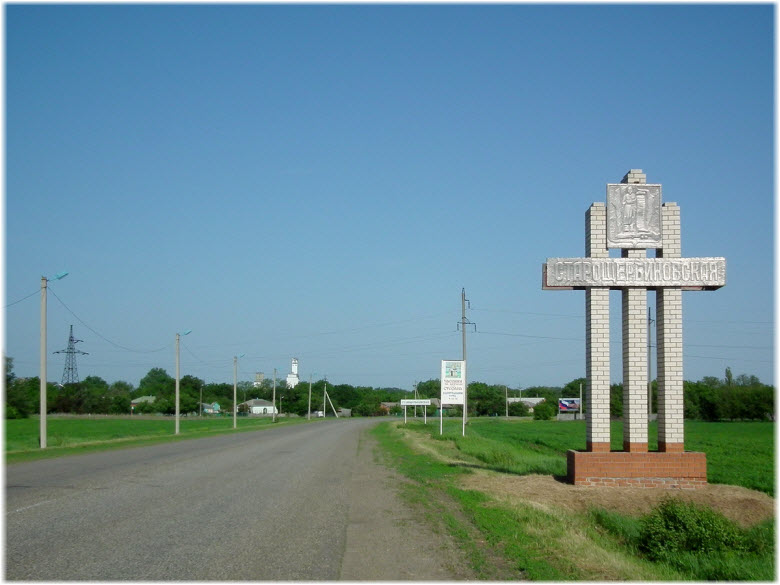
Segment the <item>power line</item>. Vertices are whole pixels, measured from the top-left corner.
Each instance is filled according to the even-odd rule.
[[[515,333],[501,332],[481,331],[477,331],[481,335],[497,335],[528,338],[535,339],[559,340],[566,341],[578,341],[582,342],[585,340],[582,338],[571,338],[548,336],[543,336],[523,334]]]
[[[157,349],[151,350],[138,350],[126,347],[109,340],[87,324],[66,305],[50,287],[49,290],[65,309],[69,312],[83,325],[93,333],[111,345],[129,352],[138,353],[152,353],[161,351],[169,346],[169,344]]]
[[[40,291],[40,289],[24,297],[23,298],[8,304],[3,307],[6,308],[21,302],[33,296],[37,295]]]
[[[584,318],[584,314],[573,315],[571,314],[560,314],[546,313],[523,311],[518,311],[502,309],[495,309],[473,308],[471,310],[477,311],[499,313],[505,313],[523,315],[543,316],[550,317],[575,318]]]

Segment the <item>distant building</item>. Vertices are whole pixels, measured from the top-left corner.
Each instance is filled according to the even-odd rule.
[[[255,379],[253,385],[253,387],[258,388],[256,387],[261,387],[264,380],[264,373],[262,372],[256,372],[255,375]]]
[[[201,404],[202,412],[205,414],[216,414],[220,413],[220,405],[216,402],[211,404],[205,403]]]
[[[533,412],[534,407],[546,400],[544,397],[525,397],[519,398],[515,397],[511,397],[506,400],[509,404],[518,402],[522,402],[524,404],[528,407],[530,412]]]
[[[291,372],[287,375],[286,382],[288,388],[293,388],[299,383],[298,370],[298,359],[294,357],[291,363]]]
[[[278,414],[278,411],[271,402],[263,399],[253,399],[240,404],[239,407],[246,405],[249,414]]]
[[[398,408],[401,404],[398,402],[381,402],[379,406],[379,410],[380,410],[386,415],[390,413],[394,408]]]

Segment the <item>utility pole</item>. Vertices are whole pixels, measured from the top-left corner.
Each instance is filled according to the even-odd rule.
[[[234,356],[233,361],[233,375],[234,379],[233,390],[233,427],[235,430],[237,426],[237,367],[238,359],[245,356],[245,352],[237,356]],[[246,392],[244,389],[244,395]]]
[[[47,448],[47,296],[48,280],[45,276],[41,276],[41,306],[40,329],[40,409],[39,432],[39,446],[43,449]],[[68,275],[68,272],[60,272],[52,278],[58,281]]]
[[[176,332],[175,343],[175,353],[176,357],[175,366],[175,373],[176,377],[175,384],[175,434],[180,434],[180,337],[183,335],[188,335],[191,331],[189,329],[181,333]]]
[[[39,432],[39,446],[43,449],[47,448],[47,345],[47,286],[48,280],[42,276],[41,279],[41,308],[40,331],[40,409]]]
[[[273,374],[273,383],[272,406],[272,422],[276,423],[276,408],[275,403],[276,381],[277,371],[274,367]]]
[[[325,376],[324,379],[323,403],[323,419],[327,418],[326,417],[326,405],[327,383],[327,376]]]
[[[311,402],[312,380],[312,374],[310,374],[310,380],[308,398],[308,403],[307,420],[310,420],[311,416]]]
[[[474,331],[476,331],[476,324],[466,319],[466,304],[470,309],[470,301],[466,297],[464,287],[462,291],[461,303],[462,307],[462,317],[459,326],[462,332],[462,359],[465,363],[467,359],[466,346],[466,325],[474,325]],[[464,397],[464,403],[463,407],[464,411],[464,425],[468,418],[467,411],[467,392],[468,384],[467,380],[464,380],[466,391]]]
[[[651,364],[651,325],[654,321],[651,317],[651,307],[648,306],[647,347],[647,373],[648,395],[648,422],[652,415],[652,387]]]
[[[505,408],[506,410],[505,415],[507,419],[508,417],[508,389],[506,385],[505,386]]]

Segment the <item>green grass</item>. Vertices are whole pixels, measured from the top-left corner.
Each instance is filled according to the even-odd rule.
[[[47,421],[47,449],[39,449],[39,418],[5,420],[5,443],[6,463],[10,463],[103,450],[148,445],[163,442],[188,439],[226,433],[259,430],[273,424],[270,418],[237,418],[237,429],[233,430],[233,421],[231,417],[180,418],[180,434],[175,436],[175,421],[170,417],[155,419],[135,417],[66,417],[48,416]],[[276,424],[288,424],[305,421],[305,419],[282,419]]]
[[[488,468],[498,471],[521,474],[535,473],[566,476],[566,451],[571,450],[585,450],[585,421],[508,421],[496,418],[470,419],[464,439],[459,421],[445,420],[444,433],[440,438],[438,424],[409,427],[430,435],[434,439],[452,442],[461,454],[474,458]],[[685,421],[685,447],[687,451],[701,451],[707,454],[708,483],[736,485],[763,492],[773,497],[775,492],[774,453],[774,424],[759,422],[710,422]],[[622,421],[612,421],[611,440],[613,450],[622,450]],[[657,425],[654,421],[649,428],[650,450],[657,450]]]
[[[569,580],[774,580],[774,520],[769,520],[745,532],[742,537],[751,546],[717,552],[681,551],[660,560],[653,560],[640,550],[641,520],[605,510],[591,510],[586,513],[541,509],[526,503],[502,503],[481,492],[458,488],[458,477],[476,467],[511,474],[542,474],[562,476],[566,474],[566,450],[585,448],[585,422],[509,421],[495,419],[471,419],[462,438],[460,420],[446,420],[442,437],[437,424],[424,425],[419,422],[382,424],[374,430],[388,462],[413,481],[403,489],[410,501],[428,509],[428,516],[456,538],[480,579]],[[769,423],[710,423],[686,422],[686,450],[707,452],[709,482],[739,485],[774,495],[774,425]],[[443,459],[423,453],[402,437],[402,433],[418,433],[436,449]],[[613,448],[620,449],[622,442],[622,425],[618,422],[612,425]],[[656,432],[654,423],[650,430],[651,436]]]
[[[774,424],[761,422],[724,422],[712,423],[687,421],[685,425],[685,450],[706,452],[708,482],[719,484],[737,485],[766,493],[774,498],[775,492],[775,463]]]

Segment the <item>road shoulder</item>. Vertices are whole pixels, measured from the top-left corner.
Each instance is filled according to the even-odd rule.
[[[404,478],[375,461],[376,441],[368,430],[363,430],[356,458],[356,465],[349,485],[350,495],[345,550],[342,562],[340,579],[348,581],[390,581],[409,580],[416,581],[439,580],[447,581],[475,579],[454,542],[446,535],[435,532],[422,518],[422,511],[407,503],[398,494]]]

